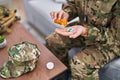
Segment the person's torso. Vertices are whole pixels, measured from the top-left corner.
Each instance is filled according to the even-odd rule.
[[[105,26],[109,25],[109,23],[112,17],[111,11],[113,8],[117,0],[75,0],[76,8],[78,12],[78,15],[82,24],[84,21],[84,15],[87,15],[88,19],[88,24],[91,25],[95,26],[96,27]]]
[[[87,24],[90,26],[92,26],[96,27],[101,30],[101,34],[103,35],[99,36],[100,38],[100,40],[98,41],[103,42],[101,41],[106,42],[102,44],[104,45],[101,45],[101,43],[97,45],[96,43],[96,46],[100,47],[98,48],[102,50],[104,49],[105,51],[109,51],[115,53],[115,54],[120,56],[120,36],[119,38],[120,34],[120,24],[119,26],[120,22],[120,15],[114,19],[115,15],[114,14],[116,13],[112,11],[115,10],[116,5],[117,3],[118,5],[117,0],[75,0],[76,8],[78,12],[78,17],[79,15],[80,21],[83,25],[84,23],[84,18],[86,14],[88,18],[87,22],[88,20]],[[120,12],[119,10],[118,13]],[[120,7],[119,8],[120,10]],[[107,28],[108,27],[110,28]]]

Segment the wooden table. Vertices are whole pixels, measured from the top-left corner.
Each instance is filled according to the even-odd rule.
[[[14,44],[21,43],[19,42],[27,41],[32,43],[37,44],[37,45],[41,52],[37,65],[37,67],[31,72],[25,74],[17,78],[9,79],[4,79],[0,77],[0,80],[49,80],[60,74],[66,70],[67,70],[67,67],[56,58],[45,46],[32,35],[29,33],[30,32],[26,30],[23,25],[22,25],[18,22],[17,22],[11,27],[12,31],[12,32],[8,34],[9,33],[6,33],[4,34],[7,40],[7,46],[5,48],[1,49],[0,50],[0,67],[2,66],[4,62],[8,61],[8,51],[9,47],[13,45]],[[46,67],[46,63],[48,62],[53,62],[55,65],[54,69],[50,70],[49,71]]]

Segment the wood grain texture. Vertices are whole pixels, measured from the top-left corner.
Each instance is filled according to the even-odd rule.
[[[17,22],[11,27],[12,31],[12,32],[8,34],[9,33],[6,33],[4,34],[7,40],[7,46],[5,48],[1,49],[0,50],[0,67],[2,66],[4,62],[8,61],[8,51],[9,47],[13,45],[14,44],[20,43],[24,41],[27,41],[32,43],[37,44],[38,47],[41,52],[37,65],[37,67],[31,72],[25,74],[17,78],[11,79],[2,79],[0,76],[0,80],[49,80],[61,73],[66,70],[67,70],[67,67],[62,64],[47,48],[41,43],[32,35],[22,26],[24,25],[22,25],[18,22]],[[55,65],[54,69],[50,70],[49,71],[46,67],[46,63],[48,62],[53,62]]]

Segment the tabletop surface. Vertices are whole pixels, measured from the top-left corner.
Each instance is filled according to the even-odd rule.
[[[32,71],[21,76],[17,78],[9,79],[4,79],[0,77],[0,80],[49,80],[53,78],[66,70],[67,70],[67,67],[62,63],[54,56],[52,52],[51,52],[39,41],[28,31],[25,29],[23,25],[18,22],[15,22],[11,28],[12,31],[9,33],[5,33],[4,36],[6,37],[7,43],[6,47],[2,49],[0,49],[0,67],[6,62],[8,61],[8,51],[9,47],[13,45],[14,44],[20,43],[24,41],[26,41],[36,44],[41,52],[37,65],[37,67]],[[54,67],[54,68],[50,70],[46,68],[46,64],[49,62],[53,62],[55,66]]]

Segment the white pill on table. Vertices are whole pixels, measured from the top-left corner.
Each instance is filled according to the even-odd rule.
[[[48,62],[46,65],[47,69],[53,69],[54,67],[54,63],[52,62]]]

